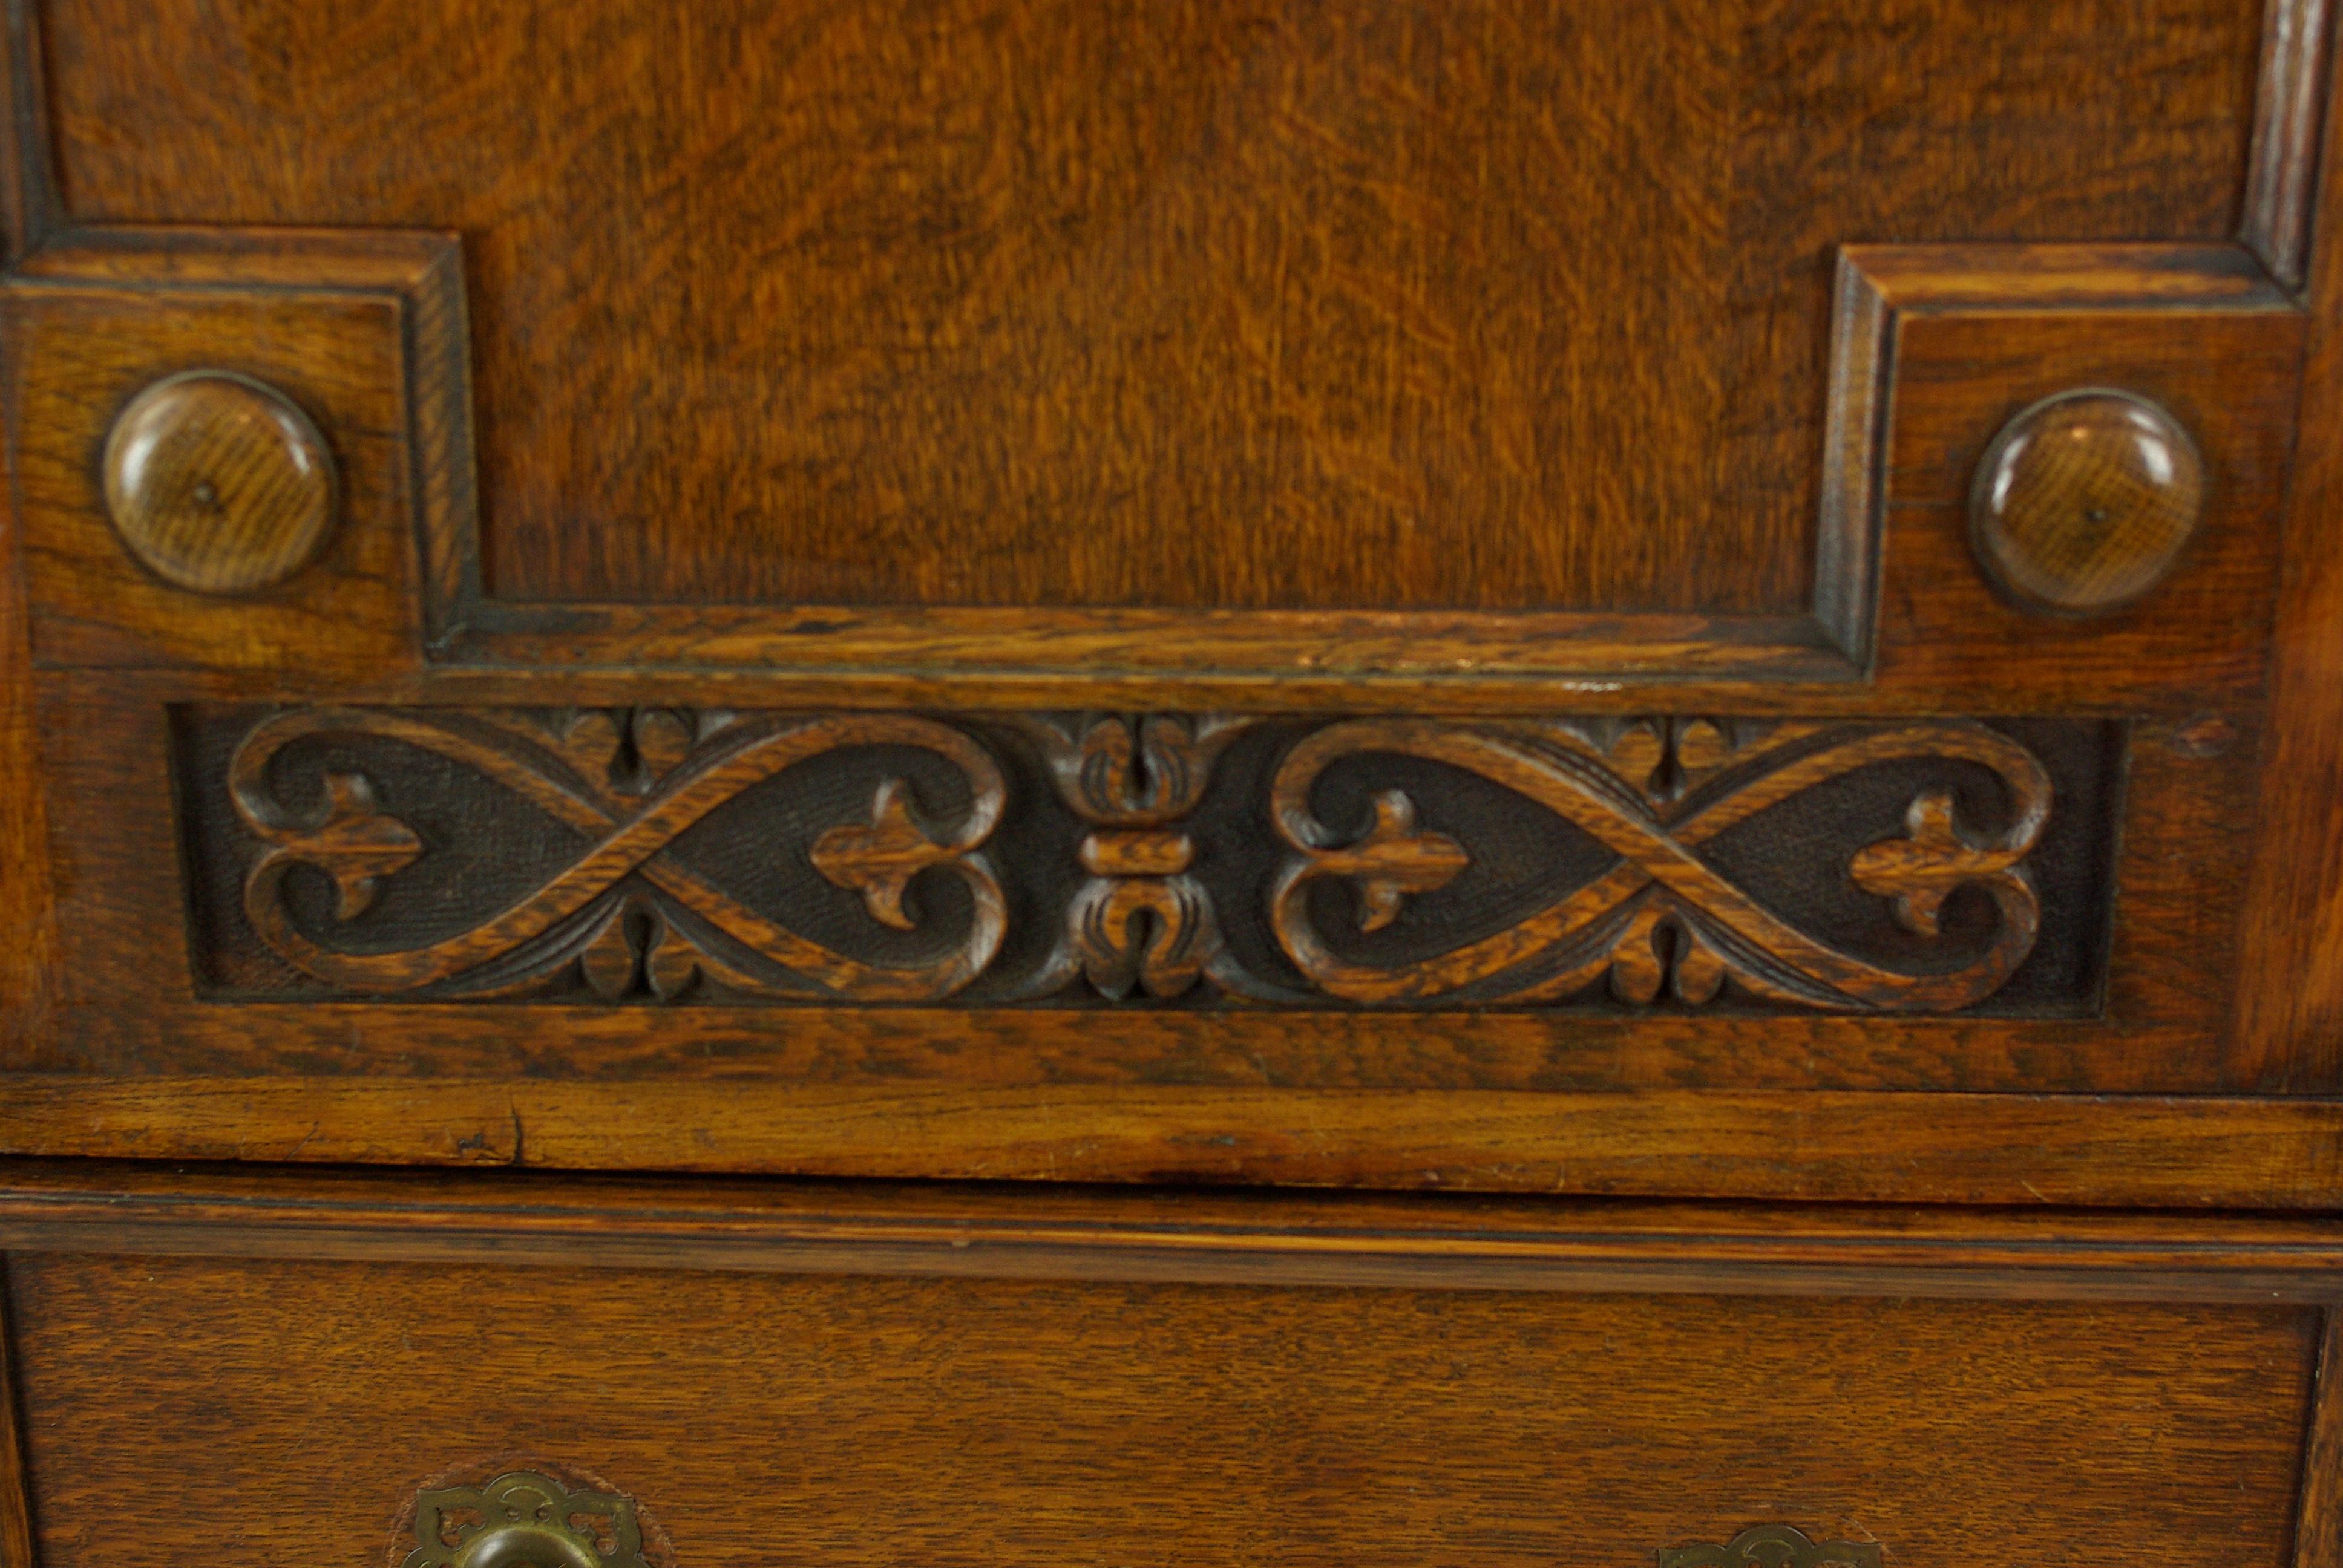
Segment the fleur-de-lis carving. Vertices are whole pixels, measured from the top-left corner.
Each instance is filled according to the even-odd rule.
[[[1954,799],[1946,792],[1934,791],[1916,797],[1906,813],[1907,839],[1880,841],[1855,852],[1849,868],[1852,879],[1863,890],[1891,899],[1896,920],[1908,930],[1931,939],[1939,935],[1942,908],[1949,895],[1958,888],[2012,881],[2031,904],[2031,887],[2018,863],[2026,848],[2009,843],[1988,845],[1973,842],[1957,825]]]
[[[1373,826],[1355,844],[1329,851],[1318,863],[1322,873],[1350,879],[1359,890],[1358,921],[1361,931],[1371,933],[1389,926],[1398,918],[1406,898],[1442,890],[1470,865],[1470,857],[1458,841],[1445,834],[1418,829],[1416,805],[1404,792],[1388,789],[1373,797]]]
[[[317,709],[277,711],[246,732],[229,764],[229,788],[241,822],[267,849],[245,878],[243,911],[261,942],[317,980],[362,994],[402,994],[436,988],[473,1000],[555,995],[565,980],[602,999],[718,989],[729,995],[928,1001],[960,990],[994,958],[1006,920],[1001,885],[980,852],[1002,811],[1006,789],[993,757],[963,730],[912,715],[739,715],[652,709],[448,714],[437,709]],[[308,823],[285,806],[277,765],[290,749],[318,739],[344,744],[386,742],[437,756],[499,786],[568,832],[571,855],[524,898],[401,946],[371,940],[351,945],[311,928],[284,894],[288,869],[316,864],[336,878],[345,920],[366,910],[377,883],[419,855],[425,840],[376,807],[372,789],[354,774],[328,774],[325,820]],[[970,790],[968,809],[941,838],[916,817],[901,779],[879,789],[870,824],[837,829],[806,849],[827,876],[862,891],[874,917],[900,930],[914,923],[904,899],[912,878],[932,865],[959,879],[970,894],[966,920],[916,958],[867,961],[793,930],[782,914],[746,904],[674,846],[700,823],[807,759],[889,744],[915,747],[957,770]]]
[[[336,915],[344,921],[354,920],[373,905],[381,881],[405,869],[423,854],[423,841],[410,828],[378,807],[372,785],[362,774],[337,771],[325,776],[327,807],[319,823],[282,833],[271,858],[313,866],[331,878],[337,890]]]
[[[1531,1002],[1575,997],[1607,976],[1614,997],[1643,1005],[1666,995],[1695,1006],[1715,1000],[1728,979],[1756,999],[1839,1010],[1955,1010],[1998,990],[2034,946],[2041,909],[2020,862],[2036,849],[2048,814],[2051,783],[2037,759],[2010,738],[1981,724],[1941,720],[1872,727],[1668,721],[1678,752],[1649,769],[1650,745],[1604,727],[1529,722],[1462,726],[1406,719],[1355,720],[1314,732],[1286,756],[1274,786],[1278,829],[1297,852],[1272,890],[1272,923],[1290,959],[1322,988],[1359,1001],[1416,1002],[1448,994]],[[1411,755],[1465,769],[1544,805],[1611,854],[1613,864],[1509,930],[1400,961],[1340,950],[1313,927],[1306,890],[1314,879],[1342,878],[1357,886],[1363,929],[1389,923],[1408,894],[1441,888],[1461,866],[1462,848],[1416,829],[1403,796],[1378,799],[1373,828],[1354,844],[1316,818],[1310,803],[1316,781],[1337,759],[1369,752]],[[1908,970],[1821,941],[1755,898],[1702,852],[1720,836],[1783,800],[1879,764],[1914,759],[1969,764],[1996,775],[2011,805],[2010,821],[1984,841],[1958,830],[1949,793],[1925,794],[1911,806],[1907,838],[1865,847],[1849,863],[1857,887],[1895,900],[1894,916],[1909,930],[1934,938],[1945,900],[1958,888],[1988,897],[1999,914],[1989,942],[1958,968]]]
[[[912,811],[907,780],[891,777],[878,785],[870,825],[845,824],[824,831],[810,851],[812,864],[834,885],[861,893],[871,917],[893,930],[916,930],[918,917],[906,904],[910,883],[922,870],[954,860],[962,851],[929,829]]]

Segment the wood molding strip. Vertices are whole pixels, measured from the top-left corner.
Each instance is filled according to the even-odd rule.
[[[2259,256],[2273,276],[2289,289],[2300,290],[2308,279],[2328,77],[2332,0],[2268,0],[2241,238]]]
[[[2343,1101],[1799,1091],[1554,1093],[1492,1091],[1322,1091],[1188,1086],[979,1088],[939,1083],[845,1088],[742,1081],[604,1082],[368,1078],[113,1078],[39,1074],[11,1077],[0,1121],[0,1154],[816,1175],[843,1177],[1141,1182],[1177,1170],[1192,1180],[1338,1183],[1390,1189],[1968,1203],[2318,1209],[2343,1207]]]
[[[18,1163],[0,1169],[0,1243],[23,1251],[467,1261],[496,1264],[1456,1289],[1927,1295],[1967,1298],[2328,1302],[2343,1298],[2343,1227],[2333,1221],[1838,1208],[1781,1210],[1726,1205],[1299,1194],[1280,1196],[754,1181],[693,1182],[417,1172],[326,1174]]]

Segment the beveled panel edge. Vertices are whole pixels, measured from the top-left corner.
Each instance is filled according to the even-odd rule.
[[[1302,1193],[1249,1194],[904,1183],[669,1181],[476,1172],[333,1172],[279,1168],[177,1169],[79,1161],[0,1163],[0,1245],[11,1250],[503,1265],[1353,1287],[2325,1303],[2343,1300],[2343,1221],[2267,1217],[2108,1215],[2070,1211],[2017,1211]]]
[[[437,1166],[906,1180],[1343,1185],[1390,1191],[1853,1202],[2309,1211],[2343,1210],[2343,1101],[2310,1100],[1858,1091],[1368,1091],[1174,1085],[841,1086],[753,1081],[581,1082],[527,1078],[145,1077],[25,1072],[7,1076],[0,1152],[28,1157]]]
[[[2285,573],[2278,598],[2270,658],[2270,722],[2263,750],[2264,789],[2256,814],[2259,836],[2246,890],[2236,1033],[2259,1063],[2257,1086],[2276,1091],[2343,1093],[2343,224],[2335,193],[2343,189],[2343,113],[2327,116],[2318,221],[2311,232],[2311,320],[2299,427],[2313,437],[2301,442],[2284,530]]]
[[[2328,1306],[2316,1372],[2310,1422],[2303,1450],[2303,1482],[2298,1518],[2294,1568],[2343,1568],[2343,1303]]]
[[[426,644],[456,635],[449,618],[479,597],[478,505],[469,395],[469,331],[460,236],[443,230],[103,226],[57,231],[16,261],[4,286],[36,297],[45,288],[216,290],[226,294],[357,295],[387,297],[397,304],[401,347],[407,498],[418,566],[417,595]]]
[[[1250,688],[1299,694],[1318,683],[1371,680],[1421,691],[1420,700],[1503,703],[1564,684],[1794,685],[1818,691],[1874,684],[1885,565],[1885,447],[1893,415],[1896,320],[1914,312],[2295,312],[2293,304],[2238,245],[1846,246],[1841,257],[1813,608],[1802,618],[1648,613],[685,605],[506,602],[484,592],[471,444],[465,298],[458,239],[431,231],[216,230],[121,227],[56,234],[10,276],[11,289],[194,287],[271,292],[379,290],[397,297],[405,344],[408,477],[419,574],[421,667],[447,675],[599,670],[827,679],[920,676],[979,688],[1020,679],[1182,683],[1235,698]],[[2201,665],[2133,677],[2152,690],[2180,681],[2257,684],[2254,669]]]
[[[0,1255],[0,1568],[35,1568],[37,1553],[29,1467],[15,1372],[15,1347],[6,1258]]]
[[[0,14],[0,252],[12,263],[35,247],[59,217],[54,157],[50,145],[40,10],[37,0],[5,0]]]

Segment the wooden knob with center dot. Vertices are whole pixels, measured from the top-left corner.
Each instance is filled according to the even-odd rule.
[[[2090,616],[2124,608],[2151,592],[2174,571],[2203,517],[2207,492],[2206,465],[2189,433],[2167,411],[2144,397],[2117,390],[2086,388],[2057,395],[2022,410],[1996,436],[1980,462],[1971,495],[1971,544],[1985,572],[2010,598],[2027,609],[2060,616]]]
[[[336,519],[336,475],[329,449],[316,426],[288,397],[263,383],[226,371],[196,370],[169,377],[145,388],[125,407],[107,436],[103,456],[103,497],[111,519],[128,552],[156,575],[175,586],[203,594],[231,595],[256,591],[285,580],[313,560],[331,534]]]

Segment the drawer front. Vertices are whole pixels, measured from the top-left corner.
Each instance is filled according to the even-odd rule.
[[[1,1199],[33,1517],[45,1568],[175,1562],[222,1549],[252,1562],[499,1561],[493,1483],[521,1473],[635,1530],[648,1563],[1131,1561],[1690,1564],[1680,1550],[1742,1545],[1750,1565],[2097,1562],[2131,1543],[2277,1568],[2294,1552],[2325,1309],[2342,1255],[2332,1232],[1996,1232],[1905,1215],[1864,1231],[1745,1215],[1681,1216],[961,1200],[833,1191],[789,1198],[679,1190],[244,1186],[135,1180],[104,1196],[82,1175]],[[1865,1251],[1897,1269],[1867,1277],[1847,1262]]]
[[[12,479],[0,635],[0,893],[26,926],[0,956],[0,1151],[942,1176],[1208,1179],[1612,1192],[2299,1207],[2343,1204],[2343,874],[2329,804],[2343,789],[2332,442],[2343,291],[2317,242],[2332,0],[2057,0],[2047,7],[1518,0],[1055,4],[574,0],[551,22],[531,8],[367,0],[326,25],[296,0],[43,0],[18,7],[0,125],[0,400]]]

